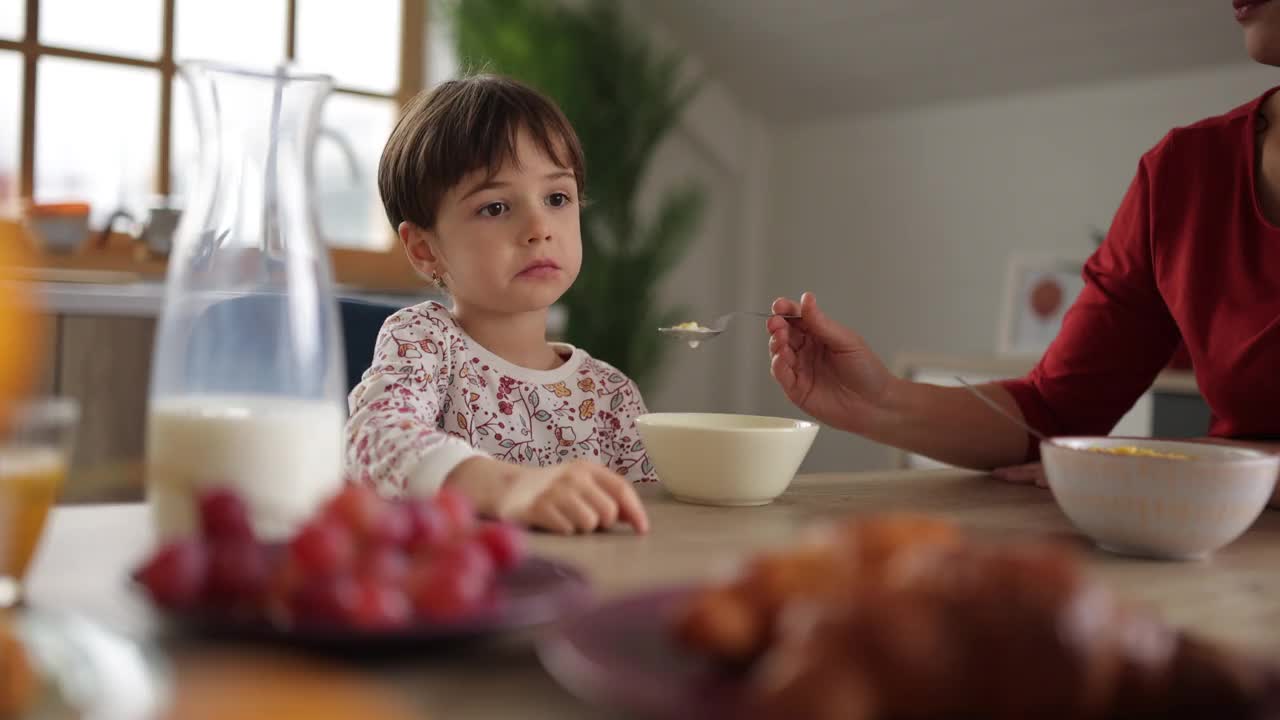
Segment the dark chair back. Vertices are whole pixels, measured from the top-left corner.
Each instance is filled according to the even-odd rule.
[[[324,369],[296,367],[296,361],[274,335],[285,323],[286,302],[281,296],[251,295],[223,301],[207,307],[197,320],[189,341],[187,362],[189,370],[209,384],[209,390],[255,393],[311,394],[319,391],[314,385]],[[402,308],[384,304],[340,297],[338,301],[347,393],[354,389],[372,362],[378,333],[386,319]],[[258,374],[244,371],[244,367],[281,367],[283,372]],[[278,381],[270,378],[291,378],[297,387],[277,387]],[[246,353],[254,358],[251,363],[245,364]],[[227,362],[228,357],[234,357],[237,362]],[[227,337],[236,339],[228,344]]]
[[[344,347],[348,394],[359,384],[363,374],[371,365],[378,335],[386,319],[402,308],[383,304],[345,298],[339,300],[340,318],[344,336]]]

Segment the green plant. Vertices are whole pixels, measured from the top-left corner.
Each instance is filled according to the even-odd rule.
[[[561,106],[581,139],[587,164],[586,201],[582,208],[583,272],[562,301],[568,312],[566,340],[617,366],[643,386],[654,377],[666,345],[655,329],[686,318],[681,308],[659,308],[655,291],[662,277],[677,263],[697,231],[707,202],[704,190],[694,182],[663,188],[654,213],[644,214],[638,206],[639,195],[655,150],[675,126],[698,86],[680,79],[681,57],[655,50],[643,32],[627,24],[614,0],[587,0],[572,7],[553,0],[452,0],[448,9],[462,66],[501,73],[522,80],[548,94]]]

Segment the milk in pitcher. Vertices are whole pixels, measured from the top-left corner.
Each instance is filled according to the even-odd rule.
[[[278,396],[195,395],[155,399],[150,410],[147,431],[147,478],[149,498],[158,535],[164,540],[189,535],[197,529],[196,498],[201,489],[219,486],[233,489],[245,500],[256,535],[265,540],[281,540],[292,534],[323,502],[339,490],[342,480],[344,410],[333,402]]]

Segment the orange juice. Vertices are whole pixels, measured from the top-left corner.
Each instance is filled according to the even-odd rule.
[[[0,576],[20,581],[25,574],[42,532],[46,517],[57,496],[66,474],[66,463],[61,452],[52,448],[25,447],[21,448],[0,448]]]

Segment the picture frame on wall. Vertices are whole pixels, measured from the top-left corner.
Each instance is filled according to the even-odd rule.
[[[1045,254],[1020,254],[1011,255],[1007,268],[998,339],[999,354],[1014,356],[1039,356],[1046,350],[1061,328],[1063,318],[1084,287],[1082,274],[1085,258]]]

